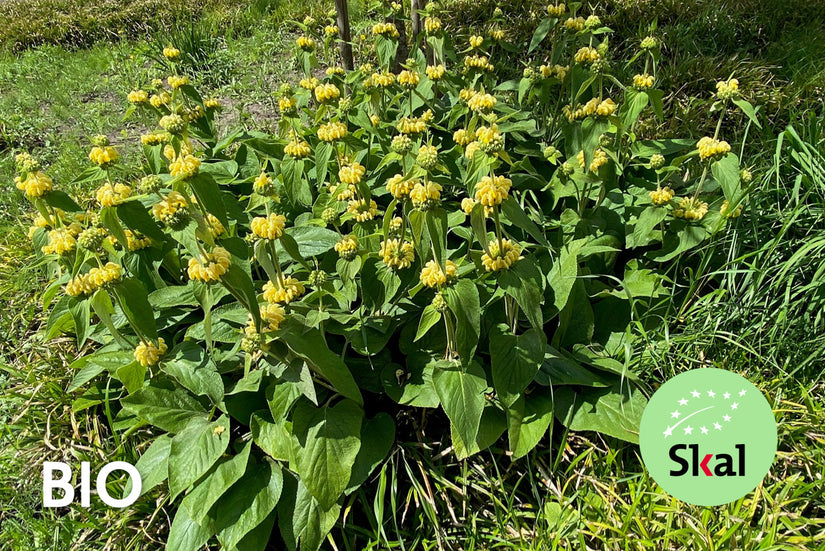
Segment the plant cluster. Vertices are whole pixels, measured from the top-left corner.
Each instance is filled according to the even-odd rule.
[[[31,155],[19,154],[17,186],[38,209],[30,234],[53,281],[44,294],[50,334],[73,330],[80,348],[92,340],[95,350],[76,359],[73,390],[92,384],[77,407],[104,404],[116,429],[129,433],[149,423],[161,433],[139,460],[146,493],[166,480],[172,499],[180,502],[167,544],[173,549],[198,549],[214,536],[227,549],[263,549],[276,521],[288,548],[317,549],[339,516],[342,499],[363,484],[392,449],[396,431],[395,413],[403,409],[444,410],[455,455],[465,458],[503,439],[514,459],[528,454],[552,428],[554,417],[571,430],[594,430],[633,442],[645,400],[627,363],[636,340],[634,325],[668,308],[675,267],[740,213],[751,177],[718,130],[727,110],[736,107],[753,117],[754,108],[740,97],[736,79],[720,82],[716,93],[717,133],[700,140],[638,140],[634,129],[643,110],[661,115],[663,92],[656,87],[657,38],[646,39],[629,63],[639,68],[633,82],[623,83],[611,74],[610,30],[575,6],[550,5],[527,48],[551,40],[552,54],[517,81],[498,82],[495,52],[513,46],[499,27],[461,37],[445,34],[436,5],[426,9],[423,32],[400,71],[393,71],[401,33],[392,21],[372,26],[370,58],[350,72],[334,66],[315,72],[317,44],[336,40],[322,25],[307,24],[294,46],[303,78],[279,90],[279,133],[217,132],[213,118],[221,102],[202,97],[179,66],[181,51],[171,44],[161,52],[173,73],[129,94],[130,109],[157,126],[140,137],[145,173],[136,176],[118,165],[119,153],[103,135],[93,139],[89,168],[74,181],[97,184],[93,199],[78,202],[59,189]]]

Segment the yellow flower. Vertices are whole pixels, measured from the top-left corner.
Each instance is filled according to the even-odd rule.
[[[671,188],[667,186],[663,188],[659,185],[657,189],[649,192],[649,195],[654,205],[658,206],[662,206],[668,204],[672,200],[674,196],[674,192]]]
[[[135,360],[139,362],[141,366],[148,367],[156,365],[161,357],[165,354],[168,348],[163,338],[158,338],[158,345],[156,345],[150,341],[148,342],[142,342],[135,348],[134,355]]]
[[[173,134],[179,134],[183,132],[186,127],[185,120],[180,115],[173,113],[162,117],[159,121],[159,125],[165,130]]]
[[[497,28],[495,29],[491,29],[490,32],[490,36],[493,40],[498,42],[503,40],[505,37],[505,31],[501,29]]]
[[[319,139],[328,142],[339,140],[347,136],[348,132],[346,124],[339,122],[330,122],[320,126],[317,133]]]
[[[508,196],[512,184],[511,180],[503,176],[496,176],[492,178],[486,175],[476,187],[474,199],[486,207],[490,207],[501,204]]]
[[[441,79],[445,73],[445,66],[440,64],[432,67],[432,65],[428,66],[425,71],[427,76],[430,80],[436,81]]]
[[[339,240],[334,246],[334,248],[341,258],[347,261],[353,260],[357,254],[358,247],[357,238],[353,235],[348,235]]]
[[[266,330],[271,331],[277,331],[285,318],[285,310],[278,303],[269,303],[260,309],[260,314],[263,322],[267,324]]]
[[[596,61],[600,58],[598,51],[594,48],[586,46],[579,49],[574,56],[574,62],[582,64],[592,63]]]
[[[286,220],[285,216],[276,213],[272,213],[267,217],[257,217],[252,220],[251,225],[252,232],[258,237],[262,239],[269,239],[271,240],[280,238],[283,234],[285,226]]]
[[[117,281],[122,277],[122,268],[120,265],[110,262],[108,262],[105,266],[101,267],[92,268],[85,277],[87,278],[88,284],[97,289]]]
[[[420,81],[420,76],[418,72],[414,71],[407,70],[403,70],[398,76],[398,81],[401,86],[411,89],[416,87]]]
[[[222,275],[226,273],[231,262],[231,255],[227,250],[221,247],[215,247],[211,253],[206,253],[198,259],[194,258],[190,258],[187,271],[189,278],[207,283],[219,280]]]
[[[221,108],[221,104],[219,100],[215,98],[206,98],[203,102],[204,108],[212,110],[217,110]]]
[[[474,199],[468,197],[463,199],[462,198],[461,207],[462,211],[467,215],[471,215],[473,209],[476,203]]]
[[[152,210],[153,216],[162,223],[170,227],[176,227],[185,219],[188,214],[188,205],[183,195],[176,191],[171,191],[165,199],[153,205]]]
[[[478,128],[476,132],[476,138],[478,145],[484,152],[492,155],[497,153],[503,149],[504,141],[502,134],[500,133],[496,124],[493,124],[488,127],[483,126]]]
[[[41,248],[42,252],[45,254],[56,254],[61,255],[75,250],[76,246],[76,240],[66,228],[59,228],[49,231],[49,243]]]
[[[639,90],[643,90],[651,88],[654,84],[654,77],[646,73],[644,74],[636,74],[633,79],[633,87]]]
[[[189,77],[185,75],[181,76],[175,75],[170,75],[167,80],[168,83],[172,89],[177,89],[185,85],[189,85],[190,81]]]
[[[491,71],[495,68],[489,61],[486,56],[473,54],[464,58],[464,64],[467,69],[478,69],[487,71]]]
[[[427,123],[419,118],[411,118],[404,116],[399,122],[397,126],[398,131],[403,134],[417,134],[425,132],[427,128]]]
[[[469,38],[469,43],[470,47],[474,49],[478,48],[482,45],[483,41],[483,37],[478,35],[471,35]]]
[[[344,75],[345,71],[343,67],[337,66],[332,66],[327,68],[325,72],[327,76],[338,75]]]
[[[566,6],[563,2],[559,4],[553,5],[552,4],[547,6],[547,11],[548,15],[555,17],[559,17],[563,15],[566,10]]]
[[[466,88],[462,88],[459,93],[459,99],[463,102],[468,103],[478,92],[472,89]]]
[[[287,304],[300,297],[305,293],[305,286],[299,281],[292,277],[285,277],[282,285],[279,283],[274,283],[270,281],[265,284],[263,290],[263,295],[265,300],[270,303]]]
[[[609,116],[613,114],[618,106],[611,100],[613,99],[607,98],[599,104],[596,110],[596,113],[601,116]]]
[[[108,146],[102,147],[92,147],[89,155],[89,159],[96,164],[100,166],[104,166],[116,161],[118,157],[117,151],[112,147]]]
[[[373,220],[378,214],[377,203],[373,200],[369,200],[369,203],[366,199],[360,198],[362,199],[353,199],[348,202],[347,211],[352,214],[358,222],[363,222]]]
[[[495,106],[497,102],[495,97],[486,93],[477,93],[468,99],[467,103],[470,109],[482,113],[489,113]]]
[[[151,239],[138,233],[131,231],[133,230],[125,230],[125,234],[127,238],[127,246],[130,251],[134,251],[149,247],[152,243]]]
[[[520,249],[519,245],[504,238],[499,246],[499,240],[493,240],[489,246],[489,253],[483,253],[481,260],[483,265],[488,272],[505,270],[510,268],[520,257]]]
[[[255,180],[253,183],[253,192],[272,199],[276,202],[280,202],[280,199],[271,177],[264,172],[262,172]]]
[[[399,32],[394,24],[389,22],[373,24],[372,31],[373,35],[376,36],[381,35],[381,36],[397,38],[399,36]]]
[[[555,77],[562,81],[565,79],[566,75],[569,70],[569,67],[556,64],[551,66],[549,65],[541,65],[539,69],[541,73],[543,78],[548,78]]]
[[[424,23],[425,31],[429,34],[433,34],[441,30],[442,26],[442,23],[440,19],[436,17],[426,17]]]
[[[170,135],[166,132],[150,132],[152,133],[141,135],[141,143],[148,146],[153,146],[161,144],[166,142],[170,140]]]
[[[169,166],[170,174],[174,177],[180,177],[184,179],[190,178],[198,173],[200,164],[200,160],[191,154],[182,154],[174,161]]]
[[[315,41],[311,37],[305,36],[301,36],[296,39],[296,44],[301,50],[309,52],[315,49]]]
[[[365,167],[357,162],[353,162],[352,164],[342,166],[339,170],[339,178],[341,182],[355,185],[361,182],[365,172]]]
[[[324,27],[324,34],[328,37],[330,37],[335,36],[339,34],[339,30],[337,26],[333,25],[328,25]]]
[[[457,275],[457,266],[452,260],[446,260],[444,269],[434,260],[430,260],[423,266],[420,276],[421,283],[430,288],[440,287],[450,283],[456,279]]]
[[[374,85],[384,87],[389,87],[394,83],[396,78],[394,74],[389,72],[384,72],[382,73],[374,73],[371,77],[371,81]]]
[[[708,213],[708,204],[697,199],[685,197],[680,199],[678,207],[673,211],[673,215],[678,218],[682,218],[688,220],[693,220],[697,221],[702,219]]]
[[[179,58],[181,53],[179,49],[173,46],[169,45],[163,49],[163,54],[167,59],[171,61],[175,61]]]
[[[210,234],[213,238],[217,238],[222,235],[226,233],[226,229],[218,218],[210,213],[206,213],[205,220],[209,228]]]
[[[294,114],[296,111],[296,106],[297,102],[294,97],[283,97],[279,99],[278,104],[279,109],[282,114]]]
[[[40,197],[53,189],[53,183],[51,178],[44,173],[39,171],[33,173],[29,173],[25,180],[15,179],[17,189],[24,191],[29,198],[35,198]]]
[[[569,18],[565,21],[564,26],[569,30],[578,31],[582,31],[585,26],[585,19],[582,17],[578,17],[574,18]]]
[[[723,157],[730,152],[731,148],[727,141],[722,141],[709,137],[702,137],[697,144],[697,147],[699,154],[701,160],[716,159]]]
[[[371,122],[373,126],[378,126],[380,120],[378,116],[374,114],[370,114],[369,116],[370,122]]]
[[[470,130],[459,129],[454,132],[453,139],[458,145],[465,146],[470,143],[475,141],[476,137],[474,132]]]
[[[419,183],[415,184],[414,188],[410,191],[410,197],[414,207],[423,210],[427,210],[437,205],[440,201],[442,186],[433,182]]]
[[[721,81],[716,84],[717,93],[716,94],[718,99],[723,100],[735,99],[739,97],[739,82],[736,78],[725,81]]]
[[[720,213],[723,217],[728,218],[735,218],[740,216],[743,210],[743,204],[740,203],[734,210],[730,210],[730,206],[729,201],[725,200],[722,205],[720,209]]]
[[[410,267],[414,259],[414,251],[412,243],[398,239],[389,239],[381,242],[379,255],[381,255],[383,263],[395,270]]]
[[[115,184],[106,183],[96,190],[96,198],[99,204],[104,207],[111,207],[121,203],[130,197],[132,190],[129,186],[121,183]]]
[[[329,83],[323,83],[314,88],[314,94],[318,102],[323,103],[329,103],[339,98],[340,96],[340,90],[335,84]]]
[[[405,180],[403,174],[396,174],[389,179],[386,184],[386,187],[388,191],[395,199],[400,200],[406,199],[419,180],[415,179],[409,179]]]
[[[480,144],[476,141],[471,141],[465,148],[465,158],[469,159],[473,159],[476,151],[480,149]]]
[[[318,78],[312,77],[310,78],[304,78],[299,81],[299,86],[305,89],[310,90],[314,90],[319,84]]]
[[[592,173],[597,173],[599,168],[603,166],[609,162],[609,158],[601,148],[594,149],[593,155],[589,169]],[[580,168],[584,169],[585,167],[584,151],[580,151],[577,157]]]
[[[143,90],[132,90],[127,96],[128,101],[133,104],[137,105],[141,105],[147,103],[149,97],[147,92]]]
[[[299,140],[294,140],[288,143],[284,148],[285,154],[297,159],[301,159],[307,157],[311,152],[310,144],[306,141],[301,139]]]

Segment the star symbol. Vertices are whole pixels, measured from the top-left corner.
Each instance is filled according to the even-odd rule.
[[[736,402],[735,402],[731,405],[731,409],[737,409],[739,404]]]
[[[724,399],[729,399],[731,395],[729,394],[731,393],[725,392],[723,395]]]
[[[728,415],[724,415],[723,419],[725,420],[723,421],[729,422],[731,419],[732,418]]]
[[[691,393],[694,398],[698,398],[700,397],[700,393],[697,391],[695,390],[691,392]]]
[[[739,392],[739,396],[743,396],[747,393],[746,392],[744,389]]]
[[[683,398],[679,401],[679,405],[681,406],[684,406],[688,404],[688,400],[687,400]]]
[[[702,426],[700,429],[702,434],[708,434],[709,431],[708,430],[705,426]]]
[[[722,430],[722,425],[717,422],[714,423],[714,428],[717,430]]]
[[[663,432],[665,438],[672,435],[672,427],[667,427],[666,431]]]
[[[707,393],[708,397],[713,398],[715,397],[715,393],[711,390],[710,389]]]
[[[671,418],[675,418],[678,419],[680,415],[680,413],[678,410],[674,410],[676,411],[671,412]]]
[[[684,428],[684,431],[685,435],[693,434],[692,433],[693,428],[690,426],[688,426]]]

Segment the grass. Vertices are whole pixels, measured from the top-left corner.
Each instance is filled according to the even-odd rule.
[[[457,463],[443,441],[400,445],[370,484],[352,495],[326,549],[578,549],[825,550],[823,393],[825,238],[825,152],[819,108],[825,63],[819,55],[825,34],[801,7],[786,25],[759,10],[745,18],[748,2],[717,5],[695,1],[695,13],[684,8],[689,3],[610,0],[602,3],[619,33],[629,37],[641,33],[635,18],[642,9],[659,17],[660,32],[669,42],[669,74],[705,91],[713,81],[735,69],[749,94],[765,100],[766,129],[754,147],[759,184],[735,231],[725,241],[712,243],[701,253],[723,266],[701,279],[712,293],[655,332],[645,334],[634,364],[651,388],[687,368],[709,365],[740,372],[760,387],[773,404],[779,425],[779,452],[772,471],[754,494],[726,506],[707,508],[686,505],[665,495],[643,470],[636,447],[592,434],[553,433],[528,459],[512,463],[499,449]],[[46,45],[14,54],[7,50],[0,55],[0,284],[0,544],[0,550],[161,550],[168,525],[166,496],[157,489],[123,513],[98,507],[45,512],[40,506],[40,464],[48,458],[92,461],[93,466],[115,458],[134,462],[141,452],[132,447],[140,438],[114,443],[102,411],[72,412],[65,367],[75,352],[69,339],[46,343],[35,335],[44,319],[37,294],[45,283],[32,263],[26,233],[28,204],[13,190],[11,151],[32,148],[63,188],[84,168],[89,136],[106,133],[115,144],[133,139],[141,127],[131,120],[121,134],[126,92],[156,75],[146,75],[147,57],[164,41],[145,28],[149,41],[97,43],[101,35],[89,35],[85,50]],[[247,11],[233,13],[229,32],[220,40],[207,39],[226,14],[218,13],[182,30],[205,55],[199,76],[226,105],[220,124],[268,130],[276,121],[272,94],[291,72],[289,21],[326,5],[322,2],[284,6],[259,0]],[[667,104],[680,113],[680,124],[700,134],[705,123],[702,104],[681,104],[678,93]],[[465,22],[480,20],[489,3],[473,2],[467,10],[453,10]],[[782,134],[788,121],[797,129]],[[715,41],[695,40],[710,33]]]

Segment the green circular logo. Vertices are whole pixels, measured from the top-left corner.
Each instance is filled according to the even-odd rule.
[[[706,506],[725,504],[739,499],[754,489],[769,471],[776,452],[777,426],[770,405],[758,389],[746,379],[732,372],[711,368],[701,368],[682,373],[668,381],[654,393],[643,413],[639,435],[642,458],[653,479],[669,494],[687,503]]]

